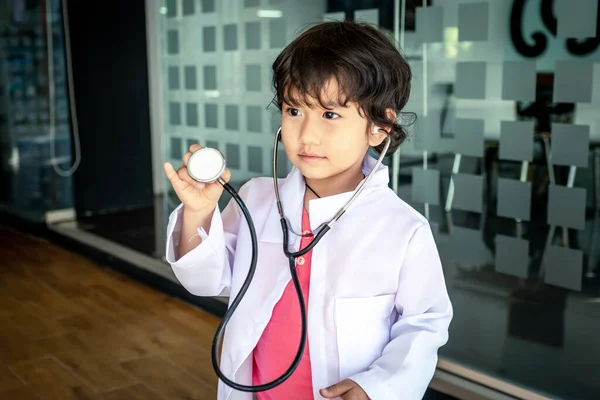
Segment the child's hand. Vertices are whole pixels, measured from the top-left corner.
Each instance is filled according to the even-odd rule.
[[[322,397],[329,398],[333,398],[340,397],[344,400],[370,400],[370,399],[364,390],[357,384],[353,381],[349,379],[346,379],[327,388],[319,390]]]
[[[166,162],[164,165],[165,172],[171,183],[177,195],[183,204],[186,210],[198,214],[210,214],[214,210],[223,191],[223,187],[220,183],[216,182],[208,184],[197,182],[190,176],[187,170],[187,163],[192,154],[202,147],[197,144],[190,146],[190,151],[183,156],[183,166],[176,171],[170,163]],[[230,171],[226,168],[221,178],[226,182],[230,179]]]

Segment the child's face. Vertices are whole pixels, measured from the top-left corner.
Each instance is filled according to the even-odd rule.
[[[372,128],[367,120],[361,115],[357,104],[349,102],[346,107],[338,105],[338,86],[336,80],[332,80],[324,87],[323,100],[332,104],[331,109],[321,108],[316,100],[312,102],[311,106],[302,105],[293,107],[284,103],[282,107],[282,139],[286,153],[291,162],[299,169],[306,178],[313,179],[326,179],[346,172],[355,170],[359,174],[362,161],[369,147],[379,145],[385,138],[384,134],[371,134]]]

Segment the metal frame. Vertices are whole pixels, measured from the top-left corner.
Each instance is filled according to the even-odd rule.
[[[165,191],[165,183],[163,165],[164,156],[163,129],[164,118],[163,95],[163,78],[160,72],[160,56],[162,53],[162,43],[158,37],[159,24],[157,15],[160,9],[159,0],[145,0],[147,50],[148,66],[150,109],[151,146],[152,156],[153,190],[155,195],[162,195]]]
[[[173,282],[178,283],[177,279],[169,265],[157,259],[102,237],[79,228],[76,222],[68,222],[59,224],[49,224],[48,228],[53,231],[66,237],[104,252],[130,264],[153,273],[161,277],[169,279]]]
[[[479,385],[479,387],[488,388],[498,393],[492,397],[484,397],[494,399],[503,399],[508,397],[501,397],[504,395],[513,396],[511,398],[531,400],[547,400],[556,399],[556,397],[550,397],[538,392],[508,382],[477,371],[447,360],[441,359],[438,362],[436,376],[432,382],[432,387],[436,388],[434,381],[437,379],[449,383],[453,382],[464,390],[470,387],[471,391],[476,387],[470,386],[473,384]],[[469,381],[459,384],[455,377],[465,378]],[[454,377],[444,374],[444,372],[454,375]],[[438,389],[449,394],[446,390]],[[467,399],[472,397],[460,397]]]
[[[514,400],[515,398],[478,384],[468,380],[438,369],[435,374],[429,386],[433,389],[437,391],[462,400]]]

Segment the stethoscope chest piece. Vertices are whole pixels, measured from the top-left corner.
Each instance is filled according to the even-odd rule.
[[[202,148],[192,154],[187,163],[187,169],[190,176],[196,181],[204,183],[211,183],[217,181],[225,171],[226,165],[225,159],[219,151],[213,148]]]

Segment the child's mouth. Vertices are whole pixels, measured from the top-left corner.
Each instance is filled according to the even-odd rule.
[[[325,157],[309,154],[299,154],[299,156],[303,162],[311,163],[315,163],[320,161],[325,160]]]

